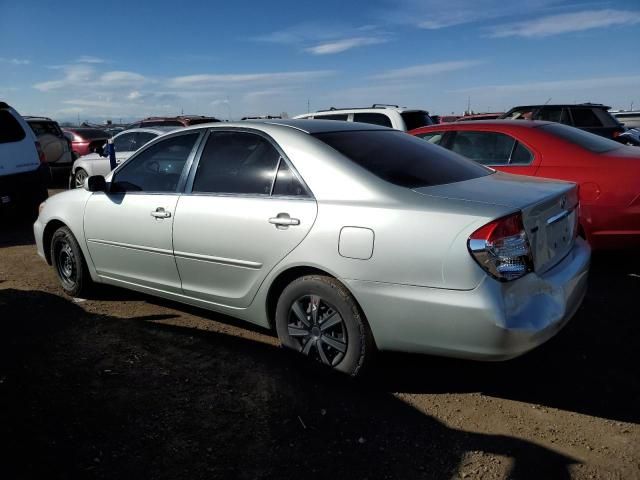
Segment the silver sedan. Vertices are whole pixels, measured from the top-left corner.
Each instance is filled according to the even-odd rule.
[[[356,376],[369,363],[376,350],[416,352],[494,361],[518,356],[551,338],[573,315],[584,297],[591,250],[577,234],[577,192],[574,184],[498,173],[424,141],[384,127],[327,120],[271,121],[198,125],[154,139],[106,177],[90,176],[84,187],[53,196],[43,204],[34,228],[38,252],[55,270],[67,295],[80,296],[95,284],[111,284],[221,312],[276,330],[282,344],[341,372]]]

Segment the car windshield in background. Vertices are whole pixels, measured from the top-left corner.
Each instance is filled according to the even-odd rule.
[[[555,123],[538,127],[544,130],[590,151],[596,153],[602,153],[621,148],[621,144],[613,140],[572,127]]]
[[[333,148],[357,164],[384,180],[402,187],[414,188],[452,183],[476,178],[491,174],[493,171],[447,150],[430,144],[421,139],[396,131],[375,130],[373,131],[344,131],[314,134],[315,137]]]
[[[407,111],[400,113],[405,123],[407,131],[415,129],[420,127],[434,124],[434,123],[430,116],[424,111]]]

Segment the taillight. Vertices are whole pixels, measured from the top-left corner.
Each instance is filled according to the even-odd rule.
[[[41,147],[40,143],[37,141],[35,141],[35,145],[38,155],[40,163],[44,163],[46,162],[46,158],[44,152]]]
[[[613,135],[612,136],[614,139],[620,136],[623,132],[617,131],[613,131]]]
[[[530,246],[522,220],[522,216],[520,212],[493,221],[476,230],[468,239],[468,248],[471,254],[481,267],[495,278],[501,281],[508,281],[518,279],[533,270],[533,259]]]

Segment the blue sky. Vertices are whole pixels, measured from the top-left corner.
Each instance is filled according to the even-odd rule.
[[[377,102],[424,108],[433,113],[463,112],[469,97],[475,111],[504,110],[518,103],[599,101],[619,108],[640,107],[640,63],[636,58],[640,37],[640,2],[636,0],[608,2],[537,0],[391,0],[303,2],[299,1],[209,1],[97,2],[68,0],[64,2],[0,0],[0,97],[23,113],[48,115],[58,119],[129,120],[155,114],[212,114],[224,119],[251,115],[307,112],[307,101],[313,110],[333,106],[364,106]]]

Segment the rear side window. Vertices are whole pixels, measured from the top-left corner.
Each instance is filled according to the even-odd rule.
[[[157,135],[153,133],[145,132],[137,132],[135,135],[135,146],[134,144],[135,149],[139,149],[140,148],[152,140],[157,137]]]
[[[288,196],[303,197],[308,195],[304,187],[298,179],[285,161],[281,158],[272,194],[276,196]]]
[[[348,114],[331,114],[329,115],[316,115],[312,118],[317,119],[334,120],[343,121],[347,121],[348,118]]]
[[[580,128],[599,127],[603,127],[602,123],[599,119],[595,114],[592,109],[582,108],[573,108],[571,112],[573,119],[573,125]]]
[[[620,143],[579,129],[559,124],[548,124],[541,127],[541,129],[579,146],[595,153],[601,153],[614,150],[623,147]]]
[[[25,138],[25,133],[21,126],[11,113],[8,110],[0,109],[0,144],[5,143],[9,143],[21,141]]]
[[[353,117],[353,121],[356,122],[366,123],[388,127],[392,127],[391,121],[388,116],[378,113],[366,113],[355,113]]]
[[[376,131],[346,131],[314,134],[314,136],[336,150],[355,163],[382,179],[393,184],[408,188],[414,188],[458,182],[492,174],[491,170],[444,149],[430,144],[423,140],[402,132],[378,130]]]
[[[407,130],[408,131],[421,127],[434,124],[433,121],[426,111],[406,111],[400,114],[403,119]]]
[[[607,111],[603,109],[594,109],[593,112],[598,118],[604,127],[620,127],[619,121],[611,114]]]
[[[192,192],[270,195],[280,156],[278,152],[269,141],[258,135],[244,132],[218,132],[210,136],[199,160],[192,190]]]
[[[63,135],[61,131],[55,123],[51,122],[36,122],[38,121],[31,122],[30,120],[29,124],[32,129],[37,137],[47,134],[53,135],[58,137],[62,137]]]

